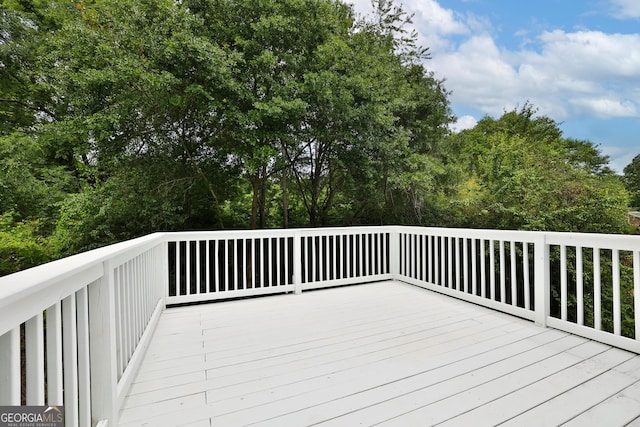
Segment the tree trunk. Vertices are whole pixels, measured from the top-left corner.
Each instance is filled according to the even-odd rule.
[[[267,188],[266,169],[266,165],[261,168],[260,186],[259,209],[259,227],[262,229],[266,228],[266,204]]]
[[[250,225],[250,229],[255,230],[257,227],[257,219],[258,213],[259,195],[260,187],[259,180],[259,176],[257,172],[252,178],[252,203]]]
[[[289,227],[288,204],[288,199],[287,178],[286,173],[287,172],[283,171],[281,179],[282,201],[282,227],[286,229]]]

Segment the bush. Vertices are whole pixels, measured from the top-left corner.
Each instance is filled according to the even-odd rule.
[[[53,259],[54,257],[48,240],[37,235],[38,224],[35,222],[23,222],[13,223],[13,213],[9,212],[0,216],[0,276],[6,275],[44,263]]]

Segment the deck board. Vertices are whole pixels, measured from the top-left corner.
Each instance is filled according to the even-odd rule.
[[[441,423],[452,425],[493,425],[503,422],[515,425],[556,425],[562,422],[577,425],[623,425],[640,417],[640,356],[555,330],[541,328],[527,321],[401,283],[385,282],[333,289],[168,309],[163,313],[150,346],[121,412],[121,426],[230,426],[253,425],[273,426],[322,425],[430,425]]]

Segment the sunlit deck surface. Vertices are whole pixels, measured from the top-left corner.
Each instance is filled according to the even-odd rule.
[[[120,426],[223,426],[260,425],[277,426],[332,425],[341,426],[374,425],[420,426],[439,424],[468,426],[505,424],[510,425],[640,425],[640,356],[552,329],[540,328],[533,323],[399,282],[385,282],[309,292],[168,309],[164,313],[121,413]]]

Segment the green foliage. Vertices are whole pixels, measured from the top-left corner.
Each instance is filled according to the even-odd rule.
[[[17,216],[12,212],[5,212],[0,217],[0,276],[9,274],[50,261],[52,254],[50,244],[46,239],[38,235],[39,224],[37,222],[29,221],[16,222],[14,217]]]
[[[357,19],[351,6],[337,0],[233,1],[229,0],[147,1],[122,0],[42,1],[2,1],[0,11],[0,185],[0,215],[7,215],[3,231],[14,248],[20,235],[31,260],[53,258],[159,230],[367,224],[388,223],[581,231],[624,232],[621,221],[628,197],[607,166],[608,158],[589,142],[563,138],[554,120],[537,116],[529,104],[498,119],[483,118],[474,129],[449,136],[448,124],[453,120],[444,83],[425,67],[429,49],[419,46],[416,34],[405,30],[412,17],[388,0],[375,1],[373,15]],[[32,264],[12,255],[9,270]]]
[[[522,110],[509,112],[498,119],[484,118],[475,128],[450,137],[447,152],[448,161],[463,166],[459,171],[460,183],[456,187],[457,196],[452,200],[453,222],[463,226],[490,228],[615,233],[628,233],[626,214],[629,199],[628,194],[606,165],[607,160],[591,143],[564,139],[556,124],[546,117],[534,118],[530,106],[525,106]]]
[[[640,155],[636,155],[629,165],[625,166],[624,171],[623,169],[624,175],[623,179],[626,188],[631,196],[631,200],[630,205],[635,208],[640,209]]]
[[[73,190],[73,177],[64,167],[48,161],[44,150],[39,140],[20,133],[15,133],[0,137],[0,213],[11,212],[21,220],[37,220],[41,232],[51,231],[53,226],[52,219],[57,215],[57,204],[66,197],[66,193]]]

